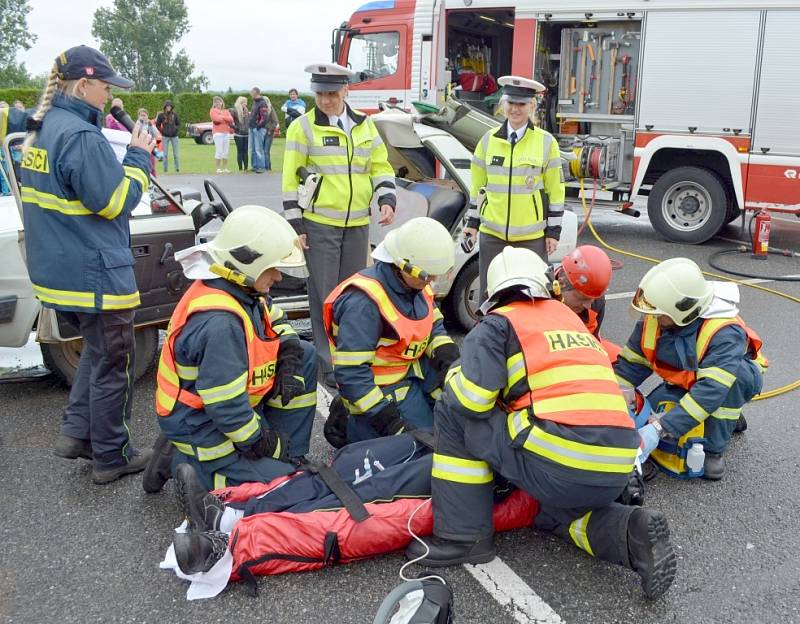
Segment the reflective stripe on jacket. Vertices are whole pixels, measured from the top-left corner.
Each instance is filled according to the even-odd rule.
[[[346,111],[353,123],[350,134],[335,126],[331,126],[325,113],[315,109],[300,117],[288,127],[284,159],[282,185],[285,216],[298,230],[302,228],[300,217],[319,223],[339,227],[353,227],[367,225],[369,221],[369,208],[372,195],[376,194],[380,205],[396,206],[394,172],[388,161],[388,152],[372,120],[347,106]],[[302,167],[323,175],[313,207],[301,212],[298,202],[298,170]]]
[[[150,154],[139,148],[129,148],[121,165],[118,161],[111,146],[101,132],[102,112],[84,102],[59,93],[54,97],[53,106],[47,113],[32,145],[23,156],[21,167],[21,198],[23,204],[27,263],[34,293],[45,306],[67,311],[90,312],[126,309],[138,306],[140,302],[134,271],[135,261],[130,246],[129,215],[149,187]]]
[[[559,239],[564,208],[565,188],[562,178],[561,160],[558,144],[554,137],[545,131],[530,124],[521,139],[513,146],[508,140],[508,121],[500,129],[487,132],[477,146],[473,156],[471,168],[472,184],[470,217],[480,217],[480,231],[506,241],[532,240],[546,236]],[[486,189],[486,202],[483,207],[477,206],[479,190]],[[541,190],[548,194],[549,206],[545,210]]]

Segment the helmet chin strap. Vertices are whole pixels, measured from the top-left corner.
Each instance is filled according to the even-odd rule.
[[[241,287],[255,290],[255,280],[239,271],[230,263],[227,261],[225,267],[217,263],[212,263],[209,268],[211,272]]]
[[[407,274],[416,279],[429,280],[431,276],[429,273],[405,260],[400,261],[396,261],[395,264],[402,272]]]

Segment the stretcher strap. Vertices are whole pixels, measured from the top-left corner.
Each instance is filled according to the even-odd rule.
[[[305,469],[312,473],[319,475],[327,486],[340,501],[354,521],[361,522],[371,517],[365,506],[353,489],[331,468],[328,465],[306,464]]]
[[[434,437],[431,432],[422,430],[416,429],[404,432],[409,434],[418,442],[430,449],[434,451]]]

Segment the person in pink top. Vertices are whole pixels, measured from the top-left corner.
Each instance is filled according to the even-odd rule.
[[[230,173],[227,167],[230,141],[230,136],[233,132],[234,126],[234,121],[230,112],[225,108],[223,99],[219,96],[215,96],[209,113],[212,123],[212,134],[215,146],[215,151],[216,173]]]
[[[119,130],[127,132],[127,128],[120,123],[110,114],[108,114],[105,119],[105,127],[110,129]],[[119,98],[114,98],[111,103],[111,107],[117,106],[124,110],[123,101]]]

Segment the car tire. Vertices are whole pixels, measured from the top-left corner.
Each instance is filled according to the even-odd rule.
[[[476,313],[480,298],[479,287],[479,267],[477,256],[464,266],[454,282],[445,302],[445,308],[450,318],[461,326],[464,331],[470,331],[479,318]]]
[[[729,197],[723,181],[712,171],[701,167],[685,166],[667,171],[654,184],[648,198],[648,213],[650,221],[656,231],[667,240],[678,243],[697,244],[703,243],[714,236],[726,225],[729,214]]]
[[[81,351],[82,341],[80,339],[56,343],[41,343],[40,346],[45,367],[62,383],[68,387],[72,385],[76,373]],[[134,377],[136,382],[154,367],[159,351],[159,333],[157,327],[143,327],[135,329],[135,347],[136,351]]]
[[[198,136],[193,138],[196,144],[200,145],[204,144],[203,143],[202,137]]]
[[[200,137],[202,144],[207,145],[212,145],[213,143],[213,136],[211,131],[206,131]]]

